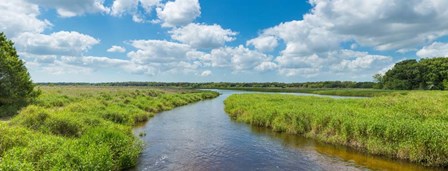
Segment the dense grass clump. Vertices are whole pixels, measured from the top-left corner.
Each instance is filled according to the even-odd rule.
[[[349,146],[368,153],[406,160],[430,166],[448,167],[448,92],[425,92],[409,92],[405,95],[399,94],[362,99],[339,99],[285,95],[248,94],[232,95],[225,102],[225,110],[236,120],[260,126],[269,127],[276,131],[282,131],[294,134],[298,134],[317,139],[324,142]]]
[[[210,98],[216,97],[218,93],[205,91],[179,90],[172,89],[158,90],[146,88],[120,87],[90,87],[86,86],[72,87],[40,87],[44,92],[34,103],[21,110],[19,114],[8,121],[0,121],[0,170],[119,170],[134,166],[142,149],[142,142],[132,134],[132,127],[138,123],[146,121],[156,113],[182,105]]]

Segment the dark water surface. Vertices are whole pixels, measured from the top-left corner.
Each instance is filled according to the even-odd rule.
[[[231,94],[244,93],[240,91],[216,90],[223,94],[217,98],[192,104],[161,113],[157,115],[144,125],[135,129],[135,134],[146,133],[142,139],[146,144],[137,166],[134,170],[257,170],[429,170],[417,165],[367,155],[338,146],[334,146],[321,143],[295,135],[274,132],[266,128],[255,127],[242,123],[235,122],[225,113],[223,101]],[[304,95],[299,93],[287,93],[289,94]]]

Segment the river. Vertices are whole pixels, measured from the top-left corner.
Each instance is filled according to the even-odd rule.
[[[266,128],[255,127],[244,123],[235,122],[225,113],[223,101],[232,94],[239,93],[256,93],[226,90],[217,90],[222,95],[214,99],[199,102],[164,112],[158,114],[148,122],[134,130],[136,136],[145,132],[146,136],[141,137],[145,143],[145,147],[136,167],[130,170],[240,170],[244,171],[251,170],[351,170],[428,170],[430,169],[414,164],[368,155],[339,146],[335,146],[321,143],[295,135],[274,132]],[[300,93],[286,93],[298,95],[311,95]],[[345,97],[330,96],[336,98],[343,98]]]

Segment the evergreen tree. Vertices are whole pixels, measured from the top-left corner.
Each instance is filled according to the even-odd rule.
[[[28,72],[25,66],[23,61],[18,57],[17,52],[12,41],[7,39],[6,35],[4,33],[0,33],[0,116],[6,116],[14,114],[22,107],[28,103],[38,95],[38,91],[34,91],[34,85],[31,80]]]

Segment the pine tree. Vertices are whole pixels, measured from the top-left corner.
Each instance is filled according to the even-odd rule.
[[[0,33],[0,116],[6,116],[15,114],[17,110],[24,106],[31,101],[38,95],[38,91],[34,91],[34,85],[31,80],[30,76],[23,62],[19,57],[12,41],[7,39],[6,35],[4,33]]]

